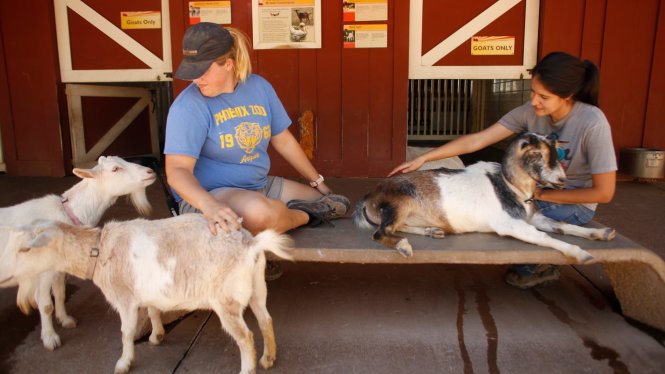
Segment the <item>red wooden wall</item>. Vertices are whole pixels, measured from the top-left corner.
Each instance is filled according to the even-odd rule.
[[[406,140],[406,118],[408,86],[408,25],[409,5],[407,1],[389,0],[388,29],[388,48],[366,49],[344,49],[342,41],[342,1],[322,1],[322,49],[258,50],[253,53],[253,69],[272,83],[294,123],[290,129],[298,138],[299,130],[297,120],[304,110],[314,111],[316,144],[313,163],[326,176],[385,176],[389,170],[404,159]],[[188,25],[188,1],[171,2],[171,16],[174,70],[182,58],[180,49],[182,36]],[[232,1],[232,25],[252,36],[251,0]],[[297,175],[279,156],[273,154],[273,174]],[[186,86],[186,82],[178,81],[174,84],[176,94]]]
[[[254,69],[273,83],[294,122],[291,130],[298,135],[297,119],[304,110],[315,111],[317,140],[314,163],[326,176],[382,176],[405,157],[406,127],[409,1],[389,0],[389,32],[388,49],[343,49],[341,2],[324,0],[322,4],[322,48],[315,50],[275,50],[254,52]],[[539,57],[553,50],[564,50],[596,62],[601,68],[601,105],[611,124],[616,147],[645,146],[665,149],[665,7],[663,0],[541,0]],[[26,1],[0,1],[0,123],[5,161],[10,175],[61,175],[71,170],[67,112],[63,86],[59,78],[55,25],[52,0]],[[180,42],[187,25],[187,0],[170,1],[174,65],[180,61]],[[251,0],[233,0],[233,25],[251,34]],[[275,156],[275,173],[294,175],[294,171]],[[85,66],[90,54],[82,53],[75,58],[76,66]],[[442,22],[460,10],[450,9],[441,15]],[[175,82],[176,93],[183,89],[185,82]],[[30,24],[16,14],[30,14]],[[100,0],[87,0],[96,4]]]
[[[64,147],[68,145],[68,133],[65,133],[65,140],[61,140],[61,119],[60,108],[64,103],[64,85],[59,83],[59,72],[52,1],[41,1],[37,7],[33,2],[21,1],[0,1],[0,121],[2,136],[4,159],[9,173],[16,175],[40,175],[61,176],[65,175]]]
[[[665,2],[658,0],[621,1],[593,0],[542,0],[541,7],[539,57],[555,50],[563,50],[594,62],[599,66],[601,75],[600,88],[600,106],[608,118],[612,129],[615,148],[647,146],[665,149],[665,130],[663,126],[665,111]]]

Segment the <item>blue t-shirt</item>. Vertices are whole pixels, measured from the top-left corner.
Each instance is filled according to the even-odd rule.
[[[252,73],[244,83],[239,83],[233,92],[221,94],[215,97],[204,97],[195,84],[190,84],[174,101],[169,111],[167,121],[164,153],[169,154],[190,156],[197,159],[194,169],[194,174],[203,188],[209,191],[221,187],[234,187],[253,190],[261,189],[266,185],[270,162],[267,151],[271,136],[279,134],[290,126],[291,121],[272,86],[262,77]],[[182,198],[174,192],[177,202]]]

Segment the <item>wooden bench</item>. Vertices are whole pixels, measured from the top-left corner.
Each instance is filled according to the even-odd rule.
[[[295,241],[293,253],[295,261],[312,262],[376,264],[420,264],[424,263],[457,264],[476,264],[493,265],[526,263],[575,264],[555,249],[529,244],[513,238],[481,233],[450,235],[443,239],[435,239],[417,235],[405,234],[414,248],[414,257],[404,258],[395,250],[386,248],[371,240],[371,231],[356,228],[350,218],[344,218],[334,222],[334,226],[323,226],[315,228],[300,228],[290,233]],[[658,255],[621,235],[608,242],[594,241],[551,233],[552,236],[577,245],[590,252],[595,258],[588,264],[601,263],[608,275],[615,293],[620,302],[624,315],[665,331],[665,262]],[[597,228],[602,226],[592,222]]]

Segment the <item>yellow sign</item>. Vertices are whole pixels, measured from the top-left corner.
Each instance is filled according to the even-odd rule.
[[[231,24],[231,1],[189,1],[189,10],[190,24],[195,24],[201,22],[210,22],[220,24]]]
[[[121,29],[161,29],[161,11],[134,11],[130,12],[128,11],[126,12],[121,12]]]
[[[471,38],[471,55],[515,55],[515,37],[511,36],[475,36]]]

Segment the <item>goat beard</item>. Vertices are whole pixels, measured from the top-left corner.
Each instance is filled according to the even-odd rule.
[[[152,213],[152,208],[147,198],[145,190],[141,190],[132,193],[128,196],[132,204],[139,213],[144,216],[148,216]]]

